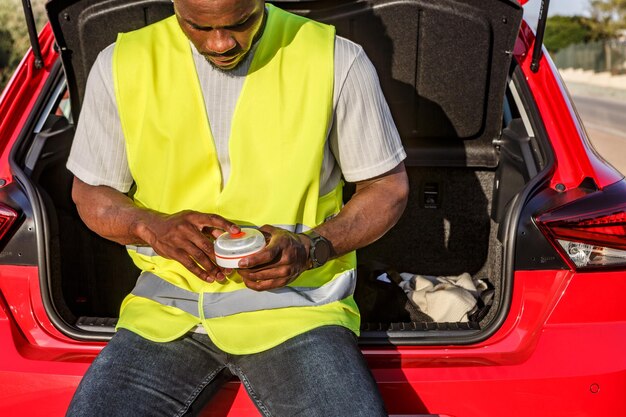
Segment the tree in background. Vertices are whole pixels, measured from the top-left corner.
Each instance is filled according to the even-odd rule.
[[[585,43],[602,39],[606,37],[605,33],[599,30],[591,19],[581,16],[557,16],[548,17],[545,33],[544,44],[551,54],[553,54],[566,47],[573,44]]]
[[[12,54],[14,47],[14,40],[11,34],[8,30],[4,29],[0,29],[0,69],[3,69],[9,66],[9,64],[11,61]]]
[[[21,0],[3,0],[0,4],[0,91],[3,89],[18,64],[30,46],[27,27],[26,26]],[[31,0],[31,4],[34,12],[37,28],[40,30],[47,19],[44,6],[46,0]]]
[[[544,44],[551,53],[555,53],[569,45],[615,39],[626,26],[626,0],[588,0],[589,17],[579,16],[553,16],[548,19],[545,36]]]
[[[551,53],[555,63],[560,68],[577,68],[599,72],[610,71],[614,73],[623,73],[626,69],[626,45],[622,40],[626,32],[626,0],[588,0],[589,17],[577,16],[554,16],[548,19],[544,42],[546,47]]]
[[[604,31],[610,37],[616,37],[620,31],[626,28],[626,0],[591,0],[590,4],[591,20]]]

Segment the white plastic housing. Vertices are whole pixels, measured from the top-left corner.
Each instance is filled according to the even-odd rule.
[[[240,233],[234,235],[227,232],[219,236],[214,243],[214,247],[216,263],[221,267],[234,269],[238,268],[238,264],[241,259],[257,252],[264,248],[266,244],[264,235],[258,230],[250,228],[242,228]]]

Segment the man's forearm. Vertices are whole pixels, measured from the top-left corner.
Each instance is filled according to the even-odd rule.
[[[72,192],[72,196],[82,220],[91,230],[105,238],[124,245],[129,244],[146,244],[148,243],[137,234],[137,226],[156,214],[139,207],[126,195],[112,188],[105,186],[93,186],[85,183],[75,177]]]
[[[358,183],[355,194],[351,198],[337,216],[315,228],[318,233],[328,239],[332,245],[336,256],[340,256],[351,251],[367,245],[377,240],[396,224],[405,209],[409,191],[408,180],[403,162],[394,169],[379,177]]]
[[[371,243],[381,237],[397,222],[405,208],[408,195],[408,181],[403,163],[380,177],[357,183],[357,191],[336,217],[316,227],[315,231],[330,241],[333,249],[332,257],[337,257]],[[239,272],[246,286],[257,291],[268,290],[286,286],[295,279],[312,264],[309,256],[311,239],[303,234],[295,234],[266,224],[261,229],[272,237],[264,249],[241,260]]]
[[[161,256],[178,261],[197,276],[208,281],[225,279],[225,273],[212,262],[213,252],[213,245],[208,235],[217,236],[225,231],[236,233],[240,231],[239,227],[231,222],[215,214],[186,211],[170,214],[165,214],[139,207],[128,197],[115,189],[104,186],[91,186],[75,178],[72,195],[82,219],[89,228],[103,237],[121,244],[149,245]]]

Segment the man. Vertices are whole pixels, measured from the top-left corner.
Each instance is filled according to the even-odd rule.
[[[197,414],[223,381],[233,374],[239,377],[261,414],[268,416],[378,416],[386,414],[375,384],[355,341],[359,326],[358,310],[352,297],[356,264],[354,250],[379,238],[397,221],[406,204],[408,185],[402,161],[405,155],[372,66],[358,46],[334,35],[334,28],[286,13],[259,0],[174,0],[175,17],[119,37],[115,44],[101,53],[90,74],[82,113],[68,166],[76,176],[72,193],[82,219],[94,232],[127,246],[130,255],[143,272],[135,288],[122,304],[117,333],[90,367],[71,403],[68,415],[180,416]],[[234,272],[215,265],[212,240],[224,232],[238,233],[242,225],[260,227],[267,237],[266,249],[242,259]],[[342,176],[356,184],[356,194],[342,207]]]

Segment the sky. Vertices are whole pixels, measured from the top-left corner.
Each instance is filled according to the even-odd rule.
[[[590,2],[589,0],[551,0],[549,9],[550,15],[589,15],[588,6]]]
[[[549,15],[582,15],[589,16],[589,8],[590,0],[551,0],[549,7]],[[538,16],[541,2],[540,0],[529,0],[525,7],[525,14],[527,17],[532,16]],[[527,19],[530,21],[533,19]]]
[[[551,0],[549,7],[549,16],[558,15],[580,15],[589,16],[589,8],[590,0]],[[524,7],[524,13],[526,20],[530,23],[531,27],[535,27],[537,21],[541,3],[541,0],[529,0],[527,4]]]

